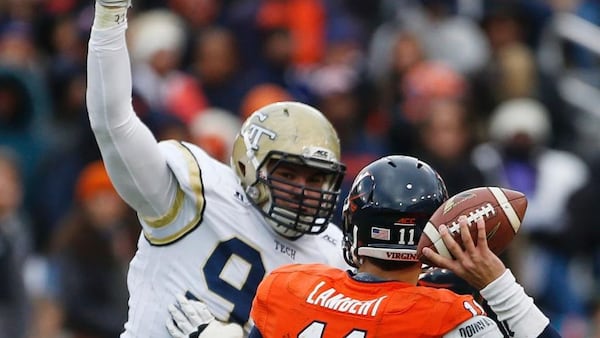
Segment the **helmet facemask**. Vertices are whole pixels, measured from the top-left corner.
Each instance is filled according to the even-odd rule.
[[[344,171],[343,165],[322,160],[308,158],[276,151],[271,151],[258,169],[257,182],[250,190],[263,190],[266,198],[258,207],[277,232],[286,237],[294,238],[306,234],[318,234],[325,230],[334,211],[339,197],[339,191]],[[314,172],[312,175],[320,186],[312,187],[295,183],[276,173],[280,170],[286,172],[286,168],[305,168]]]

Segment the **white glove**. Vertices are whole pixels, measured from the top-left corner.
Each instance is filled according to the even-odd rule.
[[[105,7],[127,7],[127,8],[131,6],[131,0],[97,0],[97,2],[101,5]]]
[[[233,323],[224,323],[215,319],[203,302],[196,300],[188,299],[181,295],[177,295],[177,304],[173,304],[168,307],[171,317],[167,320],[166,325],[167,329],[173,338],[212,338],[216,337],[223,338],[243,338],[243,330],[240,325]]]

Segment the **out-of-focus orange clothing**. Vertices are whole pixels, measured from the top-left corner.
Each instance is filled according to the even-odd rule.
[[[455,294],[448,290],[423,287],[397,281],[367,282],[355,280],[345,271],[319,264],[303,265],[296,264],[282,267],[273,271],[260,285],[253,303],[251,317],[264,338],[281,337],[296,337],[300,336],[330,338],[351,337],[407,338],[412,337],[440,337],[471,317],[483,314],[481,307],[469,296]]]
[[[282,28],[288,30],[292,36],[295,45],[294,52],[294,64],[298,66],[309,66],[319,62],[323,57],[326,41],[325,43],[326,18],[325,7],[322,0],[263,0],[257,18],[259,27],[269,29]]]

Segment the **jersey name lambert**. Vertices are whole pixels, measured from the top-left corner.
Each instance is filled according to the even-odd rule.
[[[387,296],[384,296],[370,300],[358,300],[350,298],[339,292],[334,288],[330,288],[326,290],[320,290],[326,282],[322,281],[315,286],[315,287],[309,295],[306,300],[307,303],[317,305],[326,308],[341,312],[375,317],[381,303]]]

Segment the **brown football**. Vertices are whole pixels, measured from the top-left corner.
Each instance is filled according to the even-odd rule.
[[[489,248],[496,254],[502,253],[517,233],[519,229],[527,208],[527,197],[519,191],[496,187],[478,187],[461,192],[451,197],[436,210],[426,225],[418,243],[417,254],[420,260],[425,264],[432,265],[430,261],[422,254],[422,248],[429,247],[444,257],[453,258],[441,238],[438,229],[441,224],[445,224],[456,241],[462,246],[462,242],[458,222],[459,216],[464,215],[468,218],[471,236],[476,244],[477,235],[476,219],[480,216],[484,217]]]

